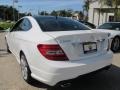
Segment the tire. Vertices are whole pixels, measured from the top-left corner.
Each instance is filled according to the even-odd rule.
[[[120,38],[119,37],[115,37],[112,42],[111,46],[111,50],[114,52],[118,52],[120,49]]]
[[[23,79],[28,83],[31,84],[33,79],[32,80],[31,73],[29,66],[27,62],[27,60],[24,54],[22,54],[20,60],[21,71]]]
[[[8,54],[9,53],[11,53],[11,52],[8,45],[6,38],[5,36],[6,45]]]
[[[7,52],[10,53],[12,52],[9,50],[9,48],[8,43],[6,46],[7,46]]]

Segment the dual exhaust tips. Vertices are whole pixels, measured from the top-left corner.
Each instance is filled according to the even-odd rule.
[[[60,87],[65,88],[69,87],[73,84],[69,83],[64,83],[60,85]]]

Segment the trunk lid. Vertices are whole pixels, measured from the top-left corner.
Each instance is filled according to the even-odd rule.
[[[64,51],[68,57],[70,61],[71,60],[78,60],[87,58],[103,54],[103,53],[107,52],[106,47],[106,46],[108,43],[108,33],[104,33],[92,30],[80,30],[78,31],[67,31],[51,32],[45,32],[45,33],[54,38]],[[86,53],[85,51],[90,51]],[[91,48],[93,49],[95,50],[91,50]]]

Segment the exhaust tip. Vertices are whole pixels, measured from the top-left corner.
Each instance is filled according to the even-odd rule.
[[[59,85],[63,88],[70,87],[71,85],[71,83],[66,83]]]

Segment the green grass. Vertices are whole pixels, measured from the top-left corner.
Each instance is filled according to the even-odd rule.
[[[15,23],[7,22],[3,21],[5,22],[0,22],[0,27],[4,29],[5,30],[12,27],[14,24]]]

